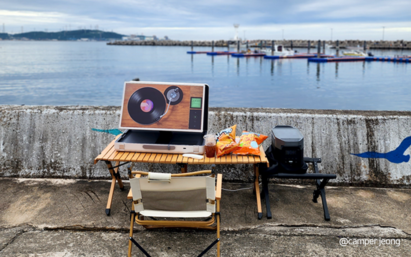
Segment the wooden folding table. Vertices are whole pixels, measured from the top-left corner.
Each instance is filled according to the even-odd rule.
[[[254,188],[257,204],[258,218],[262,219],[262,211],[259,184],[259,164],[267,165],[268,162],[263,149],[260,145],[261,156],[251,156],[229,155],[218,158],[210,158],[204,157],[202,160],[184,157],[180,154],[154,153],[122,152],[115,150],[114,145],[115,139],[94,159],[94,165],[99,161],[104,161],[106,164],[112,177],[112,180],[106,208],[106,214],[110,216],[110,212],[116,180],[121,190],[124,190],[124,186],[121,179],[118,169],[121,166],[128,163],[150,163],[173,164],[178,164],[181,168],[181,172],[187,172],[188,165],[237,164],[253,164],[254,178]],[[114,166],[111,162],[115,162]]]

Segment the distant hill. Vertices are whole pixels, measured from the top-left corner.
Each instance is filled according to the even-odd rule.
[[[3,39],[9,39],[9,34],[5,33],[0,33],[0,38]]]
[[[40,31],[34,32],[30,32],[15,34],[0,33],[0,38],[5,39],[18,39],[41,40],[76,40],[81,39],[98,40],[121,39],[124,35],[113,32],[108,32],[97,30],[88,30],[75,30],[55,32],[44,32]]]

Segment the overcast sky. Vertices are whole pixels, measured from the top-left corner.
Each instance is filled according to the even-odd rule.
[[[395,40],[400,39],[411,40],[411,0],[393,0],[389,1],[373,0],[349,0],[341,1],[333,0],[323,1],[311,0],[267,1],[207,0],[203,1],[183,0],[109,0],[1,0],[0,9],[0,27],[4,24],[5,32],[16,33],[31,31],[54,31],[84,28],[96,28],[126,34],[134,34],[155,35],[161,38],[167,35],[172,39],[187,40],[206,40],[231,39],[235,36],[234,23],[240,24],[238,31],[239,37],[249,39],[328,39],[344,39],[381,40],[384,36],[384,40]]]

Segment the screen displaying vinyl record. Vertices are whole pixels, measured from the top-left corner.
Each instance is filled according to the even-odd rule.
[[[205,84],[167,83],[143,82],[125,82],[120,123],[120,128],[127,129],[158,130],[195,131],[202,131],[204,115]]]
[[[166,106],[166,100],[164,95],[158,90],[154,88],[150,87],[147,87],[136,90],[131,96],[128,102],[127,110],[131,118],[136,122],[143,125],[148,125],[153,123],[159,120],[161,115],[165,114]]]

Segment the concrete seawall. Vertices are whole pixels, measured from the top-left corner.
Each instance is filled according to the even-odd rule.
[[[210,108],[209,130],[215,132],[237,123],[237,135],[243,130],[254,131],[269,135],[272,128],[276,125],[291,125],[300,129],[305,138],[305,157],[320,157],[324,160],[320,166],[321,172],[338,174],[336,183],[348,185],[373,185],[378,186],[399,185],[411,185],[411,161],[409,157],[411,150],[411,112],[343,111],[329,110],[254,109],[248,108]],[[94,159],[115,136],[111,134],[92,131],[92,128],[103,129],[114,129],[118,127],[120,107],[62,106],[4,106],[0,107],[0,177],[48,177],[83,178],[108,178],[109,174],[104,163],[93,164]],[[252,181],[252,170],[250,165],[222,165],[217,168],[224,173],[225,180],[238,181]],[[178,165],[138,164],[135,169],[152,171],[159,170],[170,172],[178,172]],[[197,167],[188,166],[190,171],[209,168],[207,166]],[[366,153],[361,157],[351,155],[365,152],[379,152],[377,153]],[[268,138],[264,144],[264,149],[272,142]],[[122,176],[126,175],[123,167]]]

